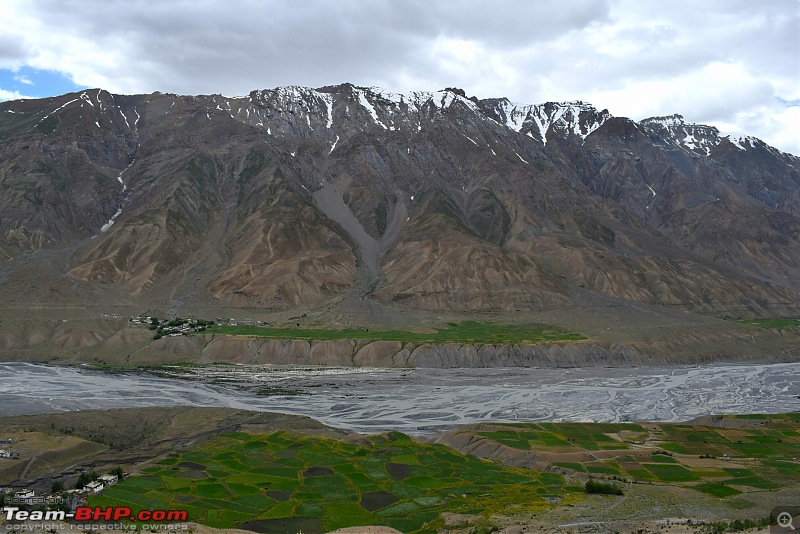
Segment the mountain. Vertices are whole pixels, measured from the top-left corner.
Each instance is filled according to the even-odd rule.
[[[118,305],[168,310],[232,308],[263,310],[321,310],[358,303],[407,312],[520,314],[552,310],[587,299],[720,315],[794,315],[800,301],[800,159],[754,138],[724,136],[714,127],[686,123],[680,115],[635,121],[611,115],[581,101],[519,106],[503,98],[479,100],[458,89],[402,94],[345,84],[314,89],[293,86],[253,92],[246,97],[111,94],[98,88],[51,98],[0,103],[0,293],[7,306]]]

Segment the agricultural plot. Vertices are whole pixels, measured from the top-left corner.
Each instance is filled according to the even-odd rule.
[[[756,326],[763,328],[780,330],[800,327],[800,319],[790,318],[736,318],[724,317],[724,319],[734,322]]]
[[[387,525],[404,532],[434,531],[442,525],[441,513],[446,511],[488,516],[508,509],[539,510],[551,506],[550,501],[565,498],[567,493],[576,494],[576,488],[567,488],[561,475],[508,467],[458,453],[441,445],[420,445],[401,433],[366,438],[355,443],[315,437],[292,436],[282,431],[267,435],[230,433],[217,436],[194,450],[174,454],[89,500],[91,506],[128,506],[133,509],[187,509],[190,520],[221,528],[239,527],[264,532],[286,531],[325,532],[343,527],[363,525]]]
[[[373,331],[365,329],[339,329],[294,327],[240,326],[216,325],[208,329],[209,333],[217,334],[251,336],[281,339],[298,339],[311,341],[345,339],[360,339],[394,341],[421,343],[480,343],[503,344],[531,344],[564,341],[575,341],[587,339],[580,334],[547,324],[534,324],[520,325],[478,321],[465,321],[458,323],[449,323],[447,327],[436,329],[432,332],[416,332],[395,330],[383,331]]]
[[[553,466],[568,469],[577,475],[619,479],[637,483],[674,485],[686,487],[722,499],[756,491],[766,491],[800,485],[800,463],[795,458],[800,456],[800,414],[727,416],[723,419],[739,419],[715,426],[683,424],[651,424],[646,428],[640,425],[567,423],[507,424],[492,425],[492,431],[477,432],[482,436],[518,450],[547,452]],[[592,461],[575,461],[575,453],[582,453]],[[559,452],[569,459],[558,461]]]
[[[623,450],[628,448],[628,444],[625,440],[612,436],[621,434],[631,436],[647,435],[646,428],[636,424],[573,423],[530,423],[528,424],[503,424],[508,430],[485,431],[478,434],[516,449],[543,451],[560,453],[609,450]]]

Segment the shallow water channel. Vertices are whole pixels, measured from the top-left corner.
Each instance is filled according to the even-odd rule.
[[[772,413],[800,411],[800,363],[753,365],[710,365],[679,367],[604,368],[410,369],[328,368],[221,365],[161,367],[153,371],[131,370],[104,371],[85,367],[62,367],[22,363],[0,363],[0,414],[21,415],[87,409],[176,405],[217,406],[281,412],[310,416],[332,426],[365,433],[395,430],[418,435],[478,421],[590,421],[605,422],[644,421],[681,421],[707,414],[744,413]]]

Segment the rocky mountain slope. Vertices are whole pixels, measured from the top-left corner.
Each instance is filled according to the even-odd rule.
[[[316,309],[350,298],[408,310],[512,313],[547,310],[567,304],[586,291],[604,298],[703,313],[796,315],[800,296],[800,159],[755,139],[723,136],[714,127],[688,124],[678,115],[634,122],[578,101],[525,106],[502,99],[471,99],[458,89],[404,95],[346,84],[315,89],[292,87],[255,91],[244,97],[111,94],[97,89],[51,98],[0,103],[0,293],[8,306],[121,303],[176,309],[188,307],[242,307],[269,310]]]

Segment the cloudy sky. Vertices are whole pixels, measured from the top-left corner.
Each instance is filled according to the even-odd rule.
[[[680,112],[688,121],[715,125],[724,133],[754,135],[783,150],[800,155],[800,0],[536,0],[77,0],[0,0],[0,100],[57,95],[84,87],[101,87],[117,93],[170,92],[185,94],[245,95],[252,89],[291,85],[318,86],[349,82],[403,92],[456,86],[480,98],[506,96],[520,104],[582,99],[615,115],[637,119]]]

